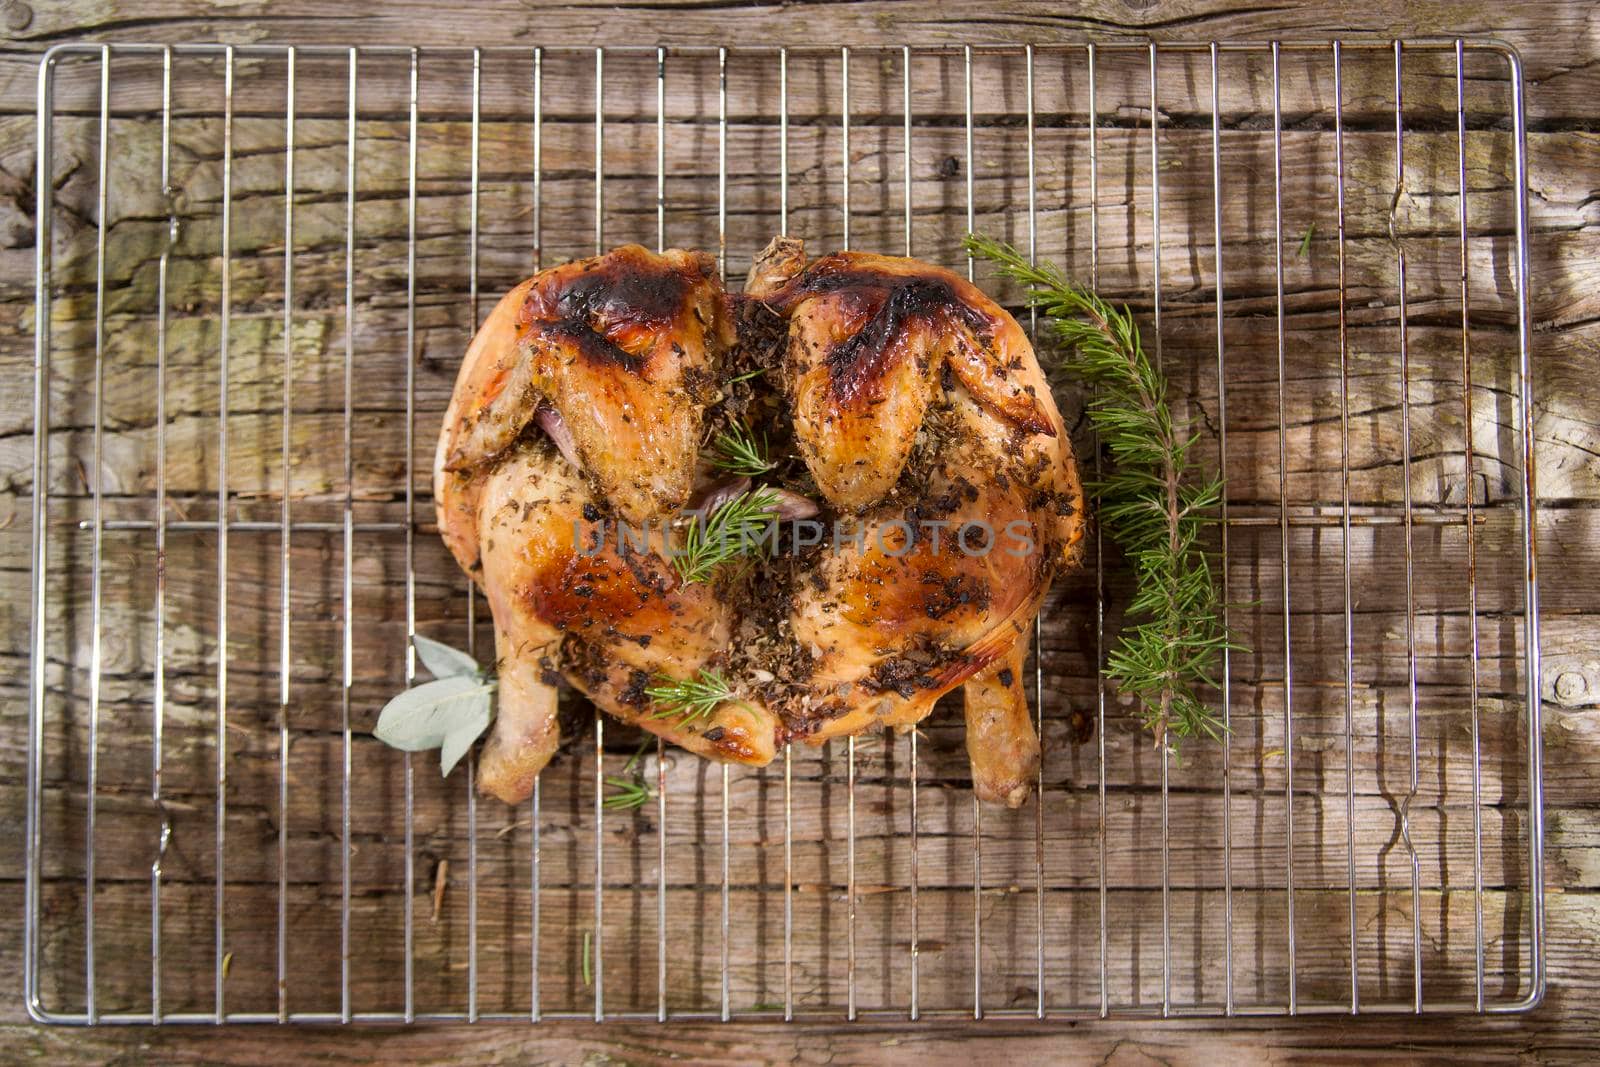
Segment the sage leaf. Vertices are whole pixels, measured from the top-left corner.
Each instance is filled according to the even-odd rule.
[[[455,675],[422,684],[398,694],[386,704],[373,731],[374,736],[392,747],[405,751],[418,751],[440,747],[461,720],[476,721],[495,686],[496,682],[480,680],[477,676]]]
[[[489,726],[492,716],[489,693],[485,691],[476,694],[463,713],[454,719],[440,746],[441,775],[448,776],[454,767]]]
[[[413,636],[413,642],[419,657],[426,668],[437,679],[461,676],[477,676],[480,672],[479,664],[469,654],[419,634]]]

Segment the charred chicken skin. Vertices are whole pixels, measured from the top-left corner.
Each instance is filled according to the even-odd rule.
[[[604,710],[710,758],[764,765],[787,739],[820,742],[882,726],[913,727],[945,693],[963,688],[974,788],[981,799],[1020,805],[1038,768],[1039,747],[1020,677],[1035,617],[1055,572],[1074,561],[1082,535],[1082,492],[1061,418],[1025,334],[1009,315],[963,278],[914,260],[840,252],[808,263],[800,243],[780,237],[758,258],[741,299],[724,294],[710,257],[689,251],[656,255],[636,246],[543,272],[509,292],[479,330],[462,366],[437,449],[434,495],[442,534],[455,557],[486,594],[495,622],[500,711],[480,763],[480,787],[510,803],[523,799],[558,745],[555,684],[563,677]],[[820,511],[805,538],[784,523],[762,550],[719,568],[710,582],[687,582],[672,561],[686,534],[682,511],[735,493],[707,460],[707,441],[733,423],[770,435],[774,458],[766,479],[784,500],[773,520]],[[688,679],[711,666],[737,695],[696,717],[659,709],[646,691],[660,681]]]

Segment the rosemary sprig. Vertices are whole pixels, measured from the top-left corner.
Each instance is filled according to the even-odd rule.
[[[691,517],[673,561],[681,578],[688,583],[708,581],[720,564],[753,551],[763,543],[763,534],[776,519],[778,498],[774,490],[763,488],[744,492],[721,503],[707,515],[696,514]]]
[[[610,810],[632,810],[643,806],[654,798],[654,792],[640,779],[615,776],[606,776],[604,780],[609,788],[616,791],[606,796],[602,802],[603,807]]]
[[[1220,479],[1204,479],[1190,453],[1199,434],[1183,435],[1175,426],[1166,398],[1167,381],[1145,354],[1133,316],[1071,282],[1058,268],[1046,263],[1035,265],[1013,247],[978,234],[968,234],[964,245],[971,254],[994,263],[1001,274],[1027,286],[1029,304],[1046,314],[1049,331],[1062,346],[1064,368],[1098,389],[1086,406],[1090,421],[1111,453],[1114,471],[1094,489],[1104,527],[1133,565],[1138,585],[1118,644],[1109,655],[1105,673],[1122,690],[1140,701],[1142,718],[1160,745],[1175,747],[1174,739],[1195,736],[1222,737],[1222,723],[1201,698],[1201,690],[1214,687],[1213,667],[1222,650],[1235,647],[1221,620],[1221,601],[1201,538],[1208,510],[1219,505],[1224,490]]]
[[[1315,221],[1306,230],[1296,252],[1296,258],[1304,258],[1309,252],[1316,227]]]
[[[653,738],[650,734],[646,734],[630,758],[624,766],[622,774],[626,775],[632,772],[642,758]]]
[[[753,379],[762,376],[766,373],[766,368],[762,367],[740,374],[728,379],[729,383],[737,383]]]
[[[709,716],[720,704],[731,701],[740,703],[727,679],[716,669],[700,668],[692,679],[677,680],[658,674],[655,684],[646,688],[645,693],[658,706],[658,710],[649,717],[653,720],[681,716],[680,722],[688,722]]]
[[[642,807],[656,796],[644,781],[641,774],[630,778],[653,738],[647,734],[622,769],[622,776],[608,776],[603,780],[613,792],[602,801],[602,807],[613,810],[630,810]]]
[[[734,423],[730,429],[718,433],[713,440],[714,454],[711,459],[711,464],[714,468],[736,475],[755,478],[770,471],[777,465],[770,459],[767,440],[764,432],[758,440],[748,425],[741,421]]]

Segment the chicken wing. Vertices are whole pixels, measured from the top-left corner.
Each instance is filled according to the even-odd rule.
[[[552,413],[562,441],[599,496],[626,520],[636,523],[674,513],[686,503],[692,486],[704,408],[714,389],[714,366],[736,337],[726,295],[717,279],[715,261],[703,252],[672,250],[659,255],[629,244],[602,256],[554,267],[520,284],[501,300],[469,347],[447,412],[436,458],[436,487],[449,488],[461,514],[471,514],[471,485],[541,413]],[[453,553],[470,570],[471,537],[441,506],[441,522]]]

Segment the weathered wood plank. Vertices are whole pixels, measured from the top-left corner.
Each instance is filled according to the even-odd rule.
[[[526,1011],[530,996],[527,894],[480,886],[478,890],[479,1010]],[[107,963],[96,976],[102,1010],[149,1008],[148,887],[104,886],[97,894],[97,931]],[[465,1010],[468,954],[467,894],[455,861],[439,920],[432,922],[430,893],[416,893],[416,993],[419,1010]],[[231,962],[225,988],[230,1010],[276,1010],[276,890],[238,885],[224,902]],[[655,1009],[655,901],[621,890],[606,893],[602,947],[608,1004],[614,1011]],[[1116,893],[1118,920],[1108,927],[1107,981],[1115,1008],[1159,1006],[1162,960],[1160,893]],[[794,972],[797,1009],[836,1006],[847,982],[843,893],[795,893]],[[685,922],[669,929],[669,1008],[679,1011],[716,1010],[720,963],[717,892],[684,891],[672,898],[670,913]],[[351,899],[351,991],[355,1010],[396,1010],[403,985],[390,953],[400,940],[405,898],[393,890]],[[922,897],[923,1009],[971,1007],[971,890]],[[1348,897],[1343,893],[1297,893],[1297,982],[1306,1004],[1348,1002]],[[541,894],[540,999],[546,1011],[586,1011],[594,996],[582,981],[583,933],[594,930],[591,893]],[[1030,1005],[1034,997],[1034,903],[1027,895],[999,891],[981,900],[989,931],[983,949],[990,1007]],[[730,893],[730,1003],[737,1011],[782,1002],[782,928],[757,919],[763,899],[739,887]],[[1358,956],[1366,1002],[1409,998],[1412,955],[1410,911],[1393,897],[1357,896]],[[1211,1002],[1223,995],[1223,920],[1219,893],[1174,892],[1171,899],[1172,936],[1187,949],[1171,980],[1175,1002]],[[902,1010],[909,1001],[905,898],[873,895],[858,906],[858,928],[893,931],[887,941],[863,939],[858,948],[857,987],[861,1008]],[[1423,895],[1424,975],[1440,998],[1470,997],[1473,980],[1473,912],[1469,899]],[[52,885],[47,906],[60,920],[55,987],[46,991],[47,1005],[82,1001],[83,961],[73,959],[73,928],[83,914],[80,888]],[[1046,981],[1062,1011],[1098,1004],[1098,948],[1047,953]],[[163,936],[210,945],[215,902],[208,887],[168,886],[164,892]],[[1046,909],[1046,935],[1055,946],[1097,945],[1098,915],[1094,892],[1060,895]],[[288,901],[296,943],[339,941],[339,895],[297,887]],[[1233,915],[1236,945],[1280,938],[1286,926],[1285,897],[1280,893],[1240,893]],[[1235,990],[1242,1003],[1282,1004],[1287,972],[1279,959],[1235,953]],[[296,1010],[338,1010],[339,968],[295,968],[290,973],[289,1000]],[[164,1010],[210,1010],[213,974],[204,972],[173,972],[163,990]],[[1486,893],[1484,933],[1496,943],[1522,918],[1517,902]],[[1515,997],[1514,957],[1486,958],[1486,996]]]
[[[1087,118],[1091,108],[1108,125],[1148,121],[1148,55],[1146,42],[1100,40],[1095,62],[1096,98],[1088,95],[1089,59],[1083,46],[1036,38],[1034,103],[1044,123],[1062,117]],[[1158,104],[1163,115],[1177,124],[1211,116],[1209,54],[1191,37],[1158,50]],[[632,42],[606,52],[603,105],[613,122],[652,121],[658,116],[655,49]],[[790,50],[790,113],[800,124],[844,114],[839,47],[814,42]],[[1377,126],[1393,118],[1393,60],[1388,47],[1366,48],[1350,39],[1342,63],[1343,103],[1351,125]],[[1270,117],[1273,86],[1269,44],[1258,40],[1251,49],[1220,53],[1218,111],[1227,124]],[[851,117],[899,116],[906,107],[900,42],[883,47],[854,41],[850,77]],[[480,114],[493,119],[532,117],[534,41],[504,51],[489,42],[481,57]],[[543,59],[542,101],[549,116],[592,113],[595,102],[593,50],[582,45],[547,39]],[[911,57],[912,115],[965,118],[965,62],[959,46],[919,52]],[[424,115],[467,114],[472,102],[473,60],[469,49],[440,50],[425,43],[419,55],[419,111]],[[1294,118],[1315,110],[1330,111],[1335,82],[1330,43],[1311,48],[1284,46],[1279,89],[1285,114]],[[342,48],[317,53],[300,50],[296,60],[296,114],[314,118],[344,118],[348,97],[348,53]],[[1405,114],[1423,125],[1455,112],[1454,56],[1418,45],[1405,55]],[[1027,66],[1020,43],[997,50],[978,46],[973,53],[973,114],[977,118],[1022,108]],[[281,115],[286,109],[283,48],[236,50],[233,109],[237,115]],[[776,50],[730,42],[726,68],[730,118],[778,107]],[[409,55],[393,48],[360,53],[358,106],[365,115],[404,114],[409,108]],[[668,49],[664,112],[669,116],[700,111],[706,98],[717,95],[719,64],[716,49]],[[205,55],[176,53],[173,64],[173,111],[180,115],[217,115],[223,108],[225,57],[216,50]],[[161,55],[118,51],[112,57],[110,108],[121,115],[160,108]],[[81,114],[99,109],[100,53],[94,45],[55,57],[51,88],[58,112]],[[1507,108],[1507,60],[1471,42],[1464,69],[1469,80],[1466,113],[1475,124]]]
[[[1403,533],[1397,524],[1351,530],[1353,608],[1361,618],[1357,639],[1363,658],[1357,681],[1393,680],[1394,672],[1392,655],[1391,618],[1405,611]],[[1290,524],[1291,616],[1306,619],[1307,633],[1295,640],[1296,651],[1320,666],[1311,681],[1343,680],[1342,651],[1325,647],[1336,636],[1327,617],[1344,613],[1341,534],[1337,525],[1325,528]],[[312,680],[325,680],[334,654],[325,645],[341,619],[338,589],[344,567],[337,533],[323,529],[295,531],[290,538],[292,625],[306,634],[304,651],[296,650],[295,675]],[[240,613],[238,646],[229,656],[254,669],[275,671],[280,534],[270,529],[237,531],[230,544],[230,610]],[[1238,676],[1248,678],[1282,648],[1265,628],[1281,619],[1281,605],[1264,601],[1281,593],[1283,579],[1275,525],[1232,528],[1228,595],[1239,597],[1230,621],[1249,635],[1260,661],[1239,657]],[[358,559],[352,560],[357,615],[372,632],[361,643],[384,650],[405,613],[405,547],[400,528],[357,533]],[[144,620],[155,589],[154,536],[148,531],[108,531],[102,593],[106,607],[124,616],[128,635],[118,642],[122,657],[148,650],[151,636]],[[1521,544],[1514,511],[1482,508],[1476,530],[1478,611],[1499,625],[1522,611]],[[1416,611],[1432,625],[1466,610],[1465,530],[1458,527],[1420,527],[1413,536]],[[213,556],[215,529],[204,527],[169,533],[168,607],[171,625],[205,633],[213,622],[215,593],[202,569]],[[93,531],[63,524],[51,536],[50,631],[74,636],[87,625],[88,579],[84,574]],[[421,625],[442,624],[441,637],[463,640],[463,581],[431,533],[416,534],[416,595]],[[1077,628],[1092,597],[1092,571],[1062,577],[1052,611]],[[1459,629],[1418,636],[1419,654],[1432,657],[1464,652]],[[389,648],[357,672],[359,682],[395,678],[404,648]],[[1590,515],[1552,512],[1550,536],[1579,538],[1593,529]],[[1581,607],[1591,587],[1581,579],[1575,589],[1550,591],[1559,611]],[[180,644],[171,651],[175,670],[195,662],[194,645]],[[1063,651],[1081,644],[1082,632],[1068,628],[1058,643]],[[1123,594],[1122,577],[1107,574],[1114,611]],[[208,524],[214,520],[202,511],[192,517]],[[1342,646],[1342,616],[1336,632]]]
[[[685,1057],[717,1063],[782,1062],[821,1055],[854,1060],[880,1060],[913,1042],[919,1058],[929,1062],[969,1062],[972,1055],[1043,1057],[1148,1054],[1177,1064],[1248,1060],[1265,1055],[1392,1054],[1398,1044],[1429,1062],[1448,1063],[1462,1041],[1471,1041],[1475,1056],[1490,1063],[1534,1057],[1543,1062],[1584,1062],[1585,985],[1595,980],[1593,894],[1569,893],[1550,897],[1551,969],[1559,975],[1544,1009],[1529,1016],[1434,1019],[1393,1018],[1270,1020],[1174,1020],[1157,1026],[1121,1021],[1087,1024],[1064,1035],[1059,1025],[926,1019],[911,1029],[904,1019],[758,1027],[676,1022],[672,1024],[572,1023],[451,1028],[424,1026],[384,1031],[314,1028],[274,1034],[248,1027],[72,1030],[8,1026],[7,1039],[56,1061],[91,1063],[119,1054],[136,1041],[141,1054],[176,1062],[278,1064],[286,1054],[361,1056],[443,1064],[474,1056],[579,1058],[601,1048],[637,1062],[666,1063]],[[442,1004],[462,999],[464,947],[458,939],[448,949],[420,913],[417,927],[426,935],[427,966],[420,970]],[[1097,1007],[1098,984],[1094,949],[1050,957],[1052,979],[1067,960],[1086,963],[1091,971],[1078,982],[1063,977],[1046,986],[1050,1005],[1058,1014],[1069,1001]],[[965,930],[951,929],[951,942],[928,946],[929,971],[960,977],[960,960],[948,960]],[[132,965],[119,982],[129,1004],[148,1006],[148,975],[139,975]],[[308,973],[317,988],[296,985],[299,1000],[316,991],[315,1008],[337,1003],[337,993],[328,994],[329,974]],[[654,960],[641,960],[643,989],[616,992],[653,1008]],[[198,944],[209,946],[208,900],[200,899],[189,931]],[[209,987],[200,981],[170,990],[203,1010],[209,1006]],[[261,967],[241,965],[241,976],[261,998],[275,1004],[274,992],[261,986]],[[1078,919],[1067,914],[1062,936],[1087,922],[1082,944],[1097,944],[1093,911]],[[1364,980],[1363,995],[1404,996],[1409,985],[1404,974],[1385,989]],[[20,941],[11,938],[0,948],[12,969],[20,968]],[[20,913],[21,885],[0,882],[0,893]],[[271,960],[271,946],[252,932],[253,960]],[[581,950],[581,937],[555,946],[565,963]],[[809,991],[817,987],[807,958],[797,972]],[[824,936],[838,933],[837,907],[831,923],[808,926]],[[447,915],[456,913],[458,882],[446,895]],[[438,975],[454,962],[453,985],[438,985]],[[678,958],[680,974],[705,950]],[[1282,998],[1282,985],[1261,991],[1261,999]],[[909,1000],[902,981],[894,992],[901,1007]],[[556,983],[552,993],[567,999],[569,987]],[[766,1000],[751,1003],[781,1003],[781,987]],[[553,969],[541,982],[541,991],[557,977]],[[1388,929],[1410,928],[1396,916]],[[137,942],[137,930],[117,935]]]
[[[233,166],[234,301],[241,314],[281,297],[283,134],[281,121],[237,119]],[[119,160],[110,180],[109,241],[124,243],[110,269],[111,312],[153,309],[155,257],[165,241],[167,204],[138,177],[159,157],[159,122],[131,120],[111,127]],[[1413,267],[1408,283],[1424,318],[1428,299],[1458,300],[1454,135],[1416,131],[1408,139],[1407,194],[1394,206]],[[1096,171],[1103,283],[1112,293],[1148,287],[1154,212],[1147,131],[1101,130]],[[1210,131],[1167,128],[1162,135],[1163,273],[1168,300],[1193,293],[1209,304],[1213,209]],[[176,208],[184,227],[174,258],[173,304],[216,305],[222,168],[220,120],[174,122]],[[531,138],[524,126],[493,123],[482,128],[481,272],[487,284],[512,284],[531,266],[534,238]],[[313,300],[343,265],[344,125],[308,121],[296,132],[297,272],[302,300]],[[1235,298],[1271,296],[1272,219],[1258,210],[1272,199],[1272,131],[1240,130],[1222,136],[1223,210],[1229,285]],[[431,292],[465,267],[464,245],[439,239],[464,233],[470,221],[470,127],[456,119],[424,126],[419,141],[419,271]],[[1392,296],[1395,269],[1386,226],[1395,183],[1392,136],[1354,131],[1346,135],[1347,258],[1353,306]],[[1284,134],[1285,234],[1296,243],[1315,222],[1311,255],[1287,256],[1286,273],[1296,312],[1306,309],[1306,293],[1333,287],[1336,164],[1328,132],[1291,130]],[[363,122],[358,136],[362,293],[404,291],[404,259],[367,252],[407,233],[407,148],[404,122]],[[1042,250],[1077,273],[1088,273],[1089,132],[1080,128],[1037,130],[1038,221]],[[1474,310],[1480,322],[1510,322],[1510,289],[1482,258],[1513,228],[1507,135],[1479,130],[1466,142]],[[915,242],[920,255],[941,262],[961,262],[958,241],[965,214],[964,132],[942,126],[916,130],[912,168]],[[727,194],[730,273],[737,278],[778,226],[780,141],[775,128],[731,126]],[[593,129],[590,123],[552,122],[543,132],[543,201],[576,209],[544,212],[540,228],[549,260],[587,253],[593,249]],[[66,284],[92,283],[97,145],[93,120],[64,120],[57,144],[56,276]],[[904,243],[903,155],[899,129],[876,127],[852,132],[852,236],[857,243],[898,250]],[[791,230],[828,248],[839,244],[840,135],[834,128],[799,127],[790,131]],[[654,126],[607,130],[607,240],[656,243]],[[716,245],[717,170],[705,168],[718,143],[703,127],[674,126],[668,131],[668,241],[680,244]],[[1014,239],[1025,237],[1026,142],[1011,125],[975,130],[974,210],[980,228]],[[1575,319],[1589,316],[1589,287],[1564,277],[1534,293],[1539,318]],[[1585,190],[1553,180],[1534,222],[1544,224],[1581,209]],[[1593,148],[1582,141],[1536,135],[1534,145],[1558,172]]]
[[[267,8],[258,2],[220,16],[180,2],[145,11],[129,26],[91,4],[79,2],[34,15],[25,29],[7,35],[30,50],[8,56],[0,93],[8,102],[32,99],[37,48],[59,39],[149,40],[153,26],[166,30],[160,39],[206,41],[314,41],[343,44],[516,45],[584,45],[658,42],[703,46],[747,42],[811,47],[847,41],[856,45],[959,44],[978,32],[982,40],[1024,42],[1095,37],[1194,41],[1210,39],[1327,39],[1330,30],[1323,13],[1311,5],[1268,11],[1238,10],[1216,2],[1179,3],[1142,11],[1100,2],[1069,12],[1040,3],[958,4],[912,20],[891,5],[870,3],[827,14],[825,40],[819,40],[812,18],[798,19],[779,5],[762,6],[739,12],[737,39],[730,40],[727,13],[721,9],[624,5],[610,10],[611,17],[599,23],[583,8],[543,9],[536,14],[510,2],[484,8],[484,23],[497,29],[486,35],[482,26],[441,26],[427,6],[408,2],[367,19],[339,22],[336,41],[327,19],[344,17],[343,8],[273,14],[271,25],[254,22]],[[1552,120],[1590,113],[1582,76],[1587,24],[1582,8],[1560,2],[1529,2],[1493,9],[1457,0],[1420,16],[1395,0],[1386,0],[1351,11],[1340,32],[1388,37],[1396,32],[1500,35],[1520,42],[1528,56],[1529,73],[1542,89],[1529,97],[1537,118]],[[1385,88],[1379,75],[1372,76],[1374,96]]]
[[[282,318],[274,303],[281,289],[280,205],[258,204],[253,232],[245,200],[235,212],[240,251],[233,266],[235,317],[229,343],[236,365],[230,380],[235,409],[265,412],[258,425],[240,424],[233,451],[242,470],[230,472],[231,482],[250,492],[269,488],[279,466],[259,450],[279,440],[271,413],[281,404]],[[1447,324],[1456,314],[1455,245],[1445,238],[1417,238],[1407,243],[1417,429],[1433,458],[1418,474],[1424,502],[1431,486],[1460,491],[1460,476],[1447,473],[1451,440],[1459,437],[1458,402],[1445,384],[1458,377],[1458,336]],[[1397,394],[1393,249],[1382,236],[1356,236],[1348,246],[1351,283],[1346,302],[1352,323],[1350,358],[1354,375],[1368,379],[1355,390],[1356,498],[1380,495],[1362,481],[1372,477],[1386,486],[1383,499],[1397,498],[1397,467],[1365,430],[1383,431]],[[184,470],[182,462],[207,454],[189,443],[215,434],[215,426],[184,418],[191,409],[203,414],[215,393],[216,201],[214,184],[197,206],[210,214],[190,218],[186,239],[194,250],[175,260],[174,310],[168,336],[170,371],[197,386],[169,399],[175,419],[173,487],[210,485],[214,472]],[[131,264],[124,278],[113,264],[108,346],[109,420],[119,433],[147,424],[153,407],[152,373],[154,256],[163,224],[143,215],[113,224],[109,240],[118,264]],[[1313,240],[1309,257],[1292,256],[1289,263],[1288,341],[1295,380],[1289,422],[1312,436],[1307,454],[1330,457],[1320,441],[1336,428],[1337,347],[1329,331],[1337,305],[1331,241]],[[342,288],[343,255],[336,247],[297,256],[297,287],[307,307],[298,312],[293,350],[303,448],[312,455],[325,451],[323,436],[340,430],[320,415],[339,409],[340,378],[331,372],[343,355],[342,309],[316,296]],[[1276,387],[1269,371],[1276,347],[1270,294],[1271,254],[1259,242],[1262,224],[1258,218],[1230,237],[1254,239],[1229,253],[1226,283],[1231,382],[1235,412],[1258,412]],[[404,204],[391,196],[362,211],[363,261],[375,264],[358,286],[357,347],[372,381],[397,380],[404,370],[403,272],[393,270],[405,257],[383,245],[404,234]],[[1506,425],[1512,413],[1497,395],[1513,386],[1514,336],[1500,331],[1508,308],[1494,268],[1506,255],[1504,237],[1474,239],[1471,257],[1475,371],[1482,394],[1473,400],[1476,413],[1489,421],[1474,444],[1488,462],[1514,445]],[[1166,348],[1195,367],[1189,382],[1207,411],[1213,343],[1207,288],[1213,280],[1206,254],[1166,256]],[[418,310],[419,392],[418,470],[425,473],[428,443],[427,416],[443,404],[457,353],[471,330],[460,300],[427,296]],[[92,376],[92,303],[80,289],[56,301],[52,420],[78,424],[86,419],[83,383]],[[514,231],[528,225],[524,188],[486,184],[484,283],[486,293],[526,271],[528,234],[510,231],[497,238],[498,219],[510,217]],[[458,184],[441,205],[430,194],[421,203],[448,232],[436,233],[433,219],[425,220],[421,285],[428,294],[462,286],[461,229],[466,213],[465,190]],[[1574,480],[1593,478],[1592,444],[1560,387],[1542,415],[1550,430],[1540,442],[1553,453],[1544,464],[1555,497],[1575,496]],[[1586,302],[1596,289],[1585,276],[1591,230],[1555,237],[1563,245],[1556,254],[1574,264],[1565,288],[1540,285],[1535,294],[1535,315],[1556,322],[1593,318]],[[1149,204],[1106,205],[1101,227],[1107,281],[1114,286],[1128,256],[1147,257],[1137,230],[1148,225]],[[1258,439],[1247,422],[1233,437],[1244,446],[1231,471],[1236,484],[1250,485],[1251,496],[1265,497],[1274,472],[1262,461],[1276,454],[1275,432]],[[1182,167],[1163,177],[1172,234],[1210,229],[1182,208],[1205,188],[1185,189],[1184,182],[1210,168]],[[94,232],[79,226],[57,268],[63,281],[88,279]],[[1328,203],[1327,167],[1315,166],[1302,181],[1293,154],[1289,170],[1293,202]],[[300,224],[307,235],[342,232],[342,211],[333,203],[301,205]],[[388,408],[386,419],[363,419],[361,433],[391,428],[396,392],[364,388],[355,399],[361,410]],[[1444,227],[1453,217],[1448,197],[1421,200],[1418,231]],[[240,160],[240,181],[257,164],[268,189],[282,179],[269,151]],[[1584,364],[1591,341],[1561,349],[1550,366],[1566,388],[1565,366]],[[135,453],[113,437],[112,462],[137,456],[148,487],[150,441],[146,430]],[[1350,190],[1370,204],[1386,204],[1392,176]],[[1512,491],[1510,468],[1500,467],[1485,487],[1497,496]],[[309,491],[328,491],[330,474],[302,464]],[[1086,176],[1074,170],[1064,202],[1082,204]],[[388,480],[393,467],[358,465],[363,483]],[[6,408],[25,420],[27,382],[18,378],[21,391]],[[1558,152],[1545,161],[1552,172],[1582,173]],[[393,166],[372,178],[380,193],[393,194]],[[1369,134],[1374,165],[1388,166],[1380,135]],[[26,440],[14,439],[16,478],[26,469]],[[573,246],[590,225],[565,212]],[[551,198],[583,199],[579,190],[552,182]],[[1058,225],[1048,195],[1041,221],[1046,235]],[[1319,478],[1296,490],[1329,495],[1329,479]],[[807,183],[808,195],[825,200],[832,182]],[[376,441],[362,440],[362,455],[395,454],[393,444],[378,452]],[[944,246],[960,228],[948,223],[932,232]],[[1083,225],[1081,206],[1066,215],[1067,234]],[[1085,273],[1081,240],[1067,262]],[[1578,207],[1581,190],[1563,190],[1560,201]],[[1250,195],[1247,182],[1228,185],[1229,197]],[[693,208],[695,224],[703,229],[709,204]],[[60,467],[54,490],[64,492],[71,473]],[[19,303],[15,327],[25,330],[30,313]],[[736,179],[731,195],[760,191]],[[1486,201],[1507,208],[1509,198],[1485,192]],[[1192,131],[1169,131],[1169,141],[1200,136]],[[342,150],[329,149],[328,165],[342,164]],[[1168,159],[1181,162],[1180,145],[1168,145]],[[1474,206],[1475,226],[1493,222]],[[898,213],[890,209],[880,217],[891,229]],[[1224,219],[1248,217],[1242,203]],[[129,474],[118,471],[115,484],[134,484]],[[735,260],[754,249],[735,243]],[[1332,223],[1324,217],[1319,233],[1332,232]],[[898,235],[890,232],[883,244],[897,245]],[[1112,160],[1140,154],[1107,152]],[[302,148],[302,156],[315,160],[315,149]],[[512,198],[501,211],[496,197]],[[1306,221],[1289,220],[1293,233]],[[1132,241],[1118,249],[1118,234]],[[927,253],[953,255],[951,247]],[[148,203],[125,210],[154,210]],[[758,208],[769,218],[773,204]]]
[[[270,498],[282,493],[282,333],[270,318],[251,318],[230,331],[229,489],[246,498]],[[1420,505],[1465,503],[1460,331],[1418,325],[1410,329],[1413,499]],[[1242,316],[1227,321],[1228,465],[1232,500],[1276,503],[1279,490],[1274,322]],[[1400,504],[1404,473],[1397,444],[1402,384],[1396,365],[1397,331],[1391,326],[1354,327],[1349,333],[1351,495],[1357,506]],[[1290,478],[1291,503],[1338,503],[1341,491],[1339,348],[1326,330],[1295,325],[1285,335],[1296,354],[1285,412],[1296,462]],[[343,492],[343,381],[329,379],[343,360],[342,339],[328,320],[296,330],[290,491],[303,498]],[[106,373],[105,492],[149,497],[156,485],[157,428],[153,420],[158,391],[144,323],[122,322]],[[406,483],[404,362],[392,339],[395,315],[387,311],[368,324],[373,343],[361,345],[363,383],[355,398],[356,494],[363,499],[402,498]],[[200,361],[215,326],[193,322],[169,331],[169,341],[190,346],[184,359],[168,367],[167,486],[170,494],[212,496],[216,482],[217,372]],[[1473,442],[1476,503],[1517,501],[1522,481],[1516,407],[1505,400],[1515,384],[1516,339],[1502,334],[1477,334],[1474,339]],[[80,495],[87,489],[74,460],[91,446],[92,416],[81,394],[92,389],[93,363],[59,352],[53,386],[51,492],[56,497]],[[1170,316],[1164,320],[1163,349],[1177,377],[1195,392],[1190,419],[1214,438],[1217,423],[1215,325],[1203,318]],[[1569,497],[1600,479],[1585,453],[1592,444],[1576,409],[1559,400],[1541,417],[1539,444],[1558,465],[1549,475],[1556,497]],[[411,456],[413,487],[427,494],[436,429],[455,364],[429,359],[420,364]],[[31,477],[31,439],[18,435],[0,439],[0,458],[20,480]],[[1582,346],[1550,359],[1552,371],[1572,373],[1587,358]],[[458,331],[434,327],[423,332],[437,352],[440,336]],[[1080,433],[1077,449],[1087,460],[1092,442]],[[183,396],[172,394],[171,382],[187,382]],[[1600,337],[1600,326],[1580,333]]]

